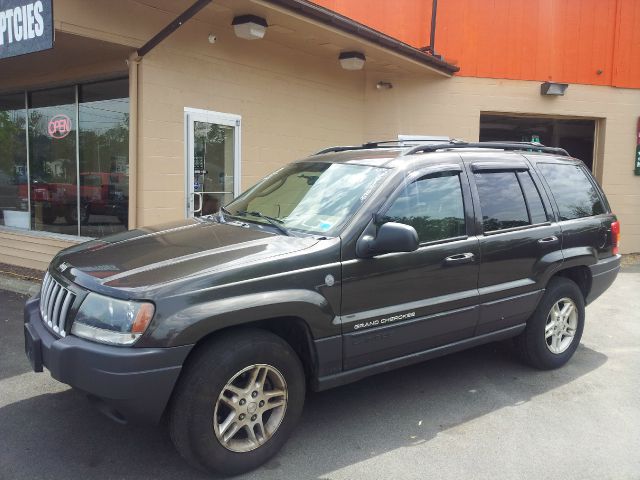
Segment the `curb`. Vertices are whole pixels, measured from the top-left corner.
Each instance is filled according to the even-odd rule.
[[[31,296],[37,293],[40,288],[40,284],[29,280],[26,280],[7,275],[0,275],[0,290],[4,290],[20,294],[27,295]]]

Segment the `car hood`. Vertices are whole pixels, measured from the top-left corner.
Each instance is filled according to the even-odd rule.
[[[308,248],[317,243],[317,239],[310,237],[298,237],[276,234],[270,229],[255,225],[227,224],[195,219],[154,227],[137,229],[75,246],[60,253],[51,264],[52,270],[60,272],[72,281],[91,289],[103,290],[95,287],[115,287],[119,289],[147,288],[199,274],[236,268],[240,266],[253,264]]]

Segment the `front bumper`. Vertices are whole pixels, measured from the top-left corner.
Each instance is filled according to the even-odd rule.
[[[147,422],[158,423],[168,402],[185,360],[193,345],[165,348],[139,348],[110,346],[92,342],[70,335],[58,339],[44,325],[40,317],[38,297],[26,302],[24,314],[25,351],[35,371],[42,371],[43,366],[49,370],[53,378],[87,393],[99,406],[102,411],[117,421],[124,422]]]

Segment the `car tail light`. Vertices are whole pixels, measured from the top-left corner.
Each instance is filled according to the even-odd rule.
[[[621,231],[620,226],[620,221],[615,221],[611,223],[611,230],[613,253],[615,255],[619,253],[620,239],[620,235]]]

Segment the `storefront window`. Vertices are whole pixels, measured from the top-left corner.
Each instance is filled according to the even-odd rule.
[[[56,89],[33,92],[29,94],[28,112],[29,124],[29,168],[31,188],[31,229],[74,235],[78,235],[77,209],[76,128],[77,124],[75,101],[75,87],[66,87]]]
[[[25,122],[26,114],[24,93],[0,96],[0,225],[21,228],[29,228],[29,212],[27,182],[27,162]]]
[[[80,162],[80,235],[91,237],[99,237],[126,230],[128,221],[128,184],[129,114],[128,81],[123,79],[80,86],[79,120],[80,130],[79,134],[80,142],[79,158]]]
[[[9,95],[0,95],[0,225],[64,234],[98,237],[128,229],[128,155],[129,117],[128,79],[120,79]]]

